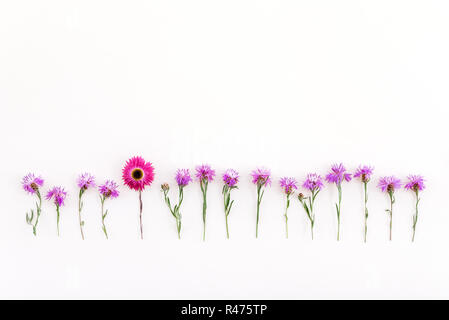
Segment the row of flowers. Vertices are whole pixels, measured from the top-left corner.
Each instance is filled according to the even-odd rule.
[[[315,173],[309,173],[302,185],[308,194],[298,193],[296,197],[303,208],[310,222],[312,240],[315,220],[314,204],[319,193],[324,187],[324,181],[337,187],[338,198],[335,204],[337,220],[337,240],[340,240],[340,226],[342,195],[342,184],[355,178],[360,180],[363,186],[364,196],[364,241],[367,241],[368,201],[368,185],[372,178],[373,167],[367,166],[361,166],[352,174],[347,171],[343,164],[335,164],[324,178]],[[143,214],[142,191],[154,182],[154,169],[152,164],[139,157],[133,157],[127,161],[122,171],[123,183],[131,189],[138,192],[139,202],[140,236],[143,240],[142,212]],[[118,184],[112,180],[108,180],[97,186],[93,175],[85,173],[79,176],[77,183],[79,188],[78,203],[78,213],[81,236],[84,240],[84,222],[82,218],[83,202],[83,196],[86,191],[97,187],[100,196],[101,206],[102,229],[107,239],[108,237],[105,221],[109,211],[104,209],[106,200],[119,197]],[[193,181],[189,169],[178,169],[175,178],[178,188],[178,196],[177,201],[171,202],[169,194],[170,186],[165,182],[161,187],[165,202],[176,223],[178,238],[181,238],[182,219],[181,210],[184,194],[184,188]],[[26,222],[32,226],[33,235],[37,235],[37,228],[42,209],[42,199],[41,190],[45,181],[39,176],[30,173],[23,178],[22,184],[24,189],[37,197],[36,208],[26,214]],[[240,177],[238,172],[233,169],[227,169],[222,176],[223,184],[222,190],[226,227],[226,234],[229,239],[228,217],[234,202],[231,198],[231,192],[238,187]],[[196,166],[195,178],[199,183],[203,198],[202,214],[203,226],[203,240],[206,239],[207,193],[209,183],[213,182],[216,176],[215,171],[208,165]],[[260,208],[266,187],[271,185],[271,171],[265,168],[258,168],[251,173],[252,181],[256,186],[257,191],[256,228],[256,239],[259,233]],[[402,187],[401,180],[393,176],[387,176],[379,178],[378,187],[389,197],[389,206],[386,210],[389,217],[389,239],[392,240],[393,206],[395,202],[395,192]],[[418,215],[418,207],[420,199],[420,192],[425,189],[424,178],[419,175],[410,175],[403,187],[416,195],[415,210],[412,223],[412,241],[414,241]],[[292,197],[299,188],[296,180],[291,177],[282,177],[279,182],[286,199],[286,203],[284,215],[285,221],[286,235],[288,239],[288,211]],[[67,193],[63,187],[58,186],[50,189],[45,195],[45,199],[52,201],[56,207],[57,233],[59,237],[60,208],[65,204]]]

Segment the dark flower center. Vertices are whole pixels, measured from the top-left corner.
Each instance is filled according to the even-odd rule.
[[[389,192],[393,192],[394,190],[394,186],[391,184],[390,183],[387,187],[387,191]]]
[[[37,184],[33,182],[34,183],[31,183],[30,187],[35,191],[39,190],[38,189],[38,188]]]
[[[132,178],[135,180],[141,180],[143,178],[144,174],[142,169],[138,168],[134,169],[131,173]]]

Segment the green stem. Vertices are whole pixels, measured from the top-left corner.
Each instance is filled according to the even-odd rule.
[[[203,209],[202,213],[203,219],[203,241],[205,241],[206,227],[206,219],[207,201],[207,195],[208,181],[204,179],[200,181],[200,184],[203,196]]]
[[[60,209],[59,205],[56,205],[57,217],[57,234],[59,238],[60,232],[59,226],[60,216],[60,212],[59,207]]]
[[[337,237],[337,241],[341,240],[340,239],[340,221],[341,207],[342,191],[341,184],[337,184],[338,194],[338,205],[336,206],[337,210],[337,218],[338,226]]]
[[[39,204],[36,207],[36,218],[35,222],[33,226],[33,233],[36,237],[37,233],[37,227],[40,215],[41,214],[42,198],[40,194],[39,190],[36,190],[36,194],[39,200]]]
[[[84,221],[82,221],[81,214],[82,209],[83,205],[82,200],[82,196],[84,192],[84,189],[80,189],[78,205],[79,221],[81,235],[83,240],[84,240],[84,234],[83,229]]]
[[[140,230],[141,238],[143,241],[143,223],[142,218],[143,208],[142,195],[142,191],[139,191],[139,201],[140,207],[139,205],[140,211],[139,217],[140,225]]]
[[[392,225],[393,209],[393,205],[395,201],[394,195],[392,191],[389,191],[390,203],[390,211],[389,209],[390,217],[390,226],[389,239],[391,242],[392,238]]]
[[[367,227],[368,211],[367,204],[368,200],[367,187],[367,182],[364,182],[364,210],[365,216],[364,214],[365,220],[364,218],[365,223],[364,228],[364,241],[366,244],[367,240]]]
[[[417,190],[415,190],[416,197],[415,214],[413,218],[413,229],[412,242],[414,242],[415,236],[416,226],[418,218],[418,205],[420,200],[419,197],[419,191]]]
[[[106,198],[107,197],[103,196],[101,198],[101,211],[102,225],[102,229],[106,237],[106,239],[108,239],[108,235],[105,223],[105,219],[106,215],[104,211],[104,203]]]
[[[261,194],[262,188],[262,184],[260,183],[258,183],[257,188],[257,208],[256,225],[256,238],[258,238],[258,226],[259,222],[260,206],[263,194],[263,191]]]
[[[286,233],[286,237],[288,240],[288,216],[287,214],[290,203],[290,198],[289,200],[290,194],[287,194],[286,205],[284,217],[285,217]]]

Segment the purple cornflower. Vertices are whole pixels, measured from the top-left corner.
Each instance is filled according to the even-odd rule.
[[[363,181],[361,182],[369,182],[370,179],[373,172],[373,167],[364,165],[365,166],[359,166],[355,172],[354,174],[354,178],[356,178],[361,177],[359,178]]]
[[[56,205],[57,219],[57,234],[59,237],[60,231],[59,227],[60,213],[60,207],[63,206],[67,195],[67,192],[61,187],[54,187],[48,191],[46,197],[47,200],[53,200],[54,204]]]
[[[207,200],[207,191],[208,183],[213,181],[215,175],[215,171],[208,165],[202,164],[204,165],[198,166],[196,168],[196,178],[199,180],[202,193],[203,197],[203,206],[202,210],[203,222],[203,241],[205,241],[206,227],[206,222]]]
[[[196,177],[199,181],[203,181],[206,180],[209,182],[213,181],[213,180],[215,176],[215,170],[214,170],[208,165],[202,164],[204,165],[197,166],[196,169]]]
[[[267,185],[271,185],[271,181],[270,177],[271,173],[270,170],[263,167],[261,167],[251,172],[252,180],[252,181],[257,187],[257,202],[256,229],[256,239],[258,236],[258,226],[260,214],[260,206],[263,195],[265,190],[264,190]]]
[[[94,187],[96,186],[95,181],[95,177],[89,173],[82,173],[78,178],[77,183],[79,188],[85,190],[89,189],[90,187]]]
[[[417,192],[417,191],[421,191],[425,189],[424,181],[425,181],[423,177],[420,175],[410,175],[407,177],[408,181],[404,187],[405,189]]]
[[[424,181],[425,181],[423,177],[420,175],[410,175],[407,177],[408,181],[404,187],[407,190],[413,191],[416,194],[415,212],[413,216],[412,233],[412,242],[414,241],[415,235],[416,227],[418,216],[418,211],[419,207],[418,207],[420,200],[419,191],[421,191],[425,189]]]
[[[308,173],[302,186],[311,192],[310,196],[306,197],[301,193],[298,194],[298,200],[300,201],[311,224],[311,236],[313,241],[313,230],[315,222],[314,204],[316,197],[321,190],[324,186],[321,176],[315,173]]]
[[[55,204],[55,205],[59,207],[64,205],[64,202],[66,198],[67,194],[63,187],[54,187],[48,191],[46,196],[46,200],[53,200]]]
[[[346,169],[342,163],[338,164],[335,164],[331,166],[331,172],[327,174],[325,179],[328,183],[332,183],[339,184],[344,180],[348,182],[352,179],[351,174],[347,173],[346,174]]]
[[[104,198],[116,198],[119,196],[118,185],[118,184],[111,180],[107,180],[104,184],[99,186],[98,189],[100,194],[104,196]]]
[[[283,188],[285,193],[288,195],[294,192],[294,190],[298,189],[297,185],[297,181],[293,178],[289,177],[282,177],[279,182],[281,187],[282,188]]]
[[[82,239],[84,240],[84,234],[83,227],[85,223],[82,219],[81,214],[83,206],[83,204],[82,197],[85,191],[92,187],[93,189],[96,185],[94,176],[89,173],[83,173],[78,177],[77,184],[80,189],[79,196],[78,206],[79,220],[80,230]]]
[[[271,185],[271,174],[270,170],[263,167],[260,167],[253,171],[252,172],[251,174],[253,183],[259,185],[259,184],[263,186],[266,185]]]
[[[364,222],[365,220],[364,229],[364,241],[366,244],[367,238],[367,229],[368,209],[367,205],[368,199],[368,190],[367,185],[371,178],[371,176],[373,172],[373,167],[364,165],[365,166],[359,166],[354,174],[354,178],[360,178],[363,183],[364,191]]]
[[[393,176],[384,176],[386,177],[381,177],[379,180],[378,186],[382,191],[383,192],[393,192],[401,187],[401,180]]]
[[[379,180],[378,186],[382,191],[383,192],[387,192],[389,196],[390,200],[390,208],[386,210],[390,217],[390,228],[389,226],[390,232],[389,239],[392,240],[392,225],[393,209],[393,205],[395,202],[395,198],[394,194],[395,190],[400,188],[401,186],[401,181],[397,178],[393,176],[387,176],[385,177],[381,177]]]
[[[33,173],[30,173],[23,177],[22,182],[23,187],[25,191],[29,192],[30,194],[34,194],[38,191],[39,187],[42,187],[44,183],[44,180],[39,176],[34,175]]]
[[[303,184],[303,188],[307,189],[310,191],[319,190],[323,188],[324,186],[321,176],[315,173],[309,173],[308,175],[307,173],[306,179]]]
[[[22,185],[25,191],[31,194],[35,194],[38,198],[38,202],[36,202],[36,210],[31,209],[30,214],[26,213],[26,222],[33,227],[33,233],[36,237],[37,233],[37,226],[41,212],[42,202],[42,197],[40,193],[39,188],[43,186],[44,180],[39,176],[34,175],[32,172],[23,177],[22,181]]]
[[[335,183],[337,187],[338,193],[338,203],[336,203],[336,209],[338,226],[337,237],[338,242],[340,238],[340,225],[341,209],[342,191],[342,187],[341,182],[345,181],[349,182],[352,178],[350,173],[346,173],[346,169],[341,162],[340,164],[334,164],[331,168],[331,172],[327,174],[325,179],[329,183]]]
[[[284,215],[285,219],[286,231],[286,237],[288,240],[288,214],[287,216],[288,209],[290,205],[290,195],[298,188],[297,186],[297,182],[294,178],[288,177],[282,177],[279,182],[281,187],[286,195],[286,206]]]
[[[175,179],[178,185],[179,186],[183,187],[188,185],[192,180],[191,176],[190,175],[189,169],[178,169],[176,173]]]
[[[236,186],[239,180],[239,174],[236,170],[232,169],[227,169],[223,175],[223,180],[226,185],[231,188]]]

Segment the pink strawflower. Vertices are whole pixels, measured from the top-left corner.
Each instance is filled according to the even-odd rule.
[[[290,194],[294,192],[298,187],[297,186],[297,182],[294,178],[288,177],[284,177],[280,179],[280,184],[281,188],[283,188],[285,193],[289,195]]]
[[[424,181],[425,181],[423,177],[420,175],[410,175],[407,177],[408,181],[405,185],[404,188],[408,190],[415,191],[421,191],[425,189]]]
[[[354,174],[354,178],[359,178],[363,181],[361,182],[369,182],[372,174],[373,172],[373,167],[364,165],[365,166],[359,166],[355,172]]]
[[[176,173],[175,179],[178,185],[183,187],[188,185],[192,180],[189,170],[190,169],[178,169]]]
[[[393,192],[401,187],[401,180],[393,176],[387,176],[385,177],[381,177],[379,180],[378,186],[382,191],[383,192]]]
[[[23,187],[25,191],[29,192],[30,194],[34,194],[38,191],[39,187],[42,187],[44,183],[44,180],[39,176],[34,175],[33,173],[30,173],[23,177],[22,182]]]
[[[198,180],[199,181],[203,181],[207,180],[209,182],[213,181],[213,180],[215,176],[215,171],[209,166],[211,165],[204,164],[203,165],[197,166],[196,169],[196,177]]]
[[[154,169],[151,163],[146,161],[141,157],[137,156],[132,158],[127,161],[125,166],[122,171],[123,173],[122,177],[125,184],[130,188],[134,190],[140,191],[144,190],[146,186],[150,186],[154,179]]]
[[[306,177],[306,179],[303,184],[303,188],[310,190],[308,191],[321,190],[324,186],[321,176],[315,173],[309,173]]]
[[[252,171],[251,175],[252,177],[252,181],[254,184],[267,185],[271,185],[271,174],[270,170],[263,167],[260,167],[253,171]]]
[[[46,196],[46,200],[53,200],[55,204],[55,205],[59,207],[64,205],[64,202],[66,198],[67,194],[67,192],[61,187],[54,187],[48,191]]]
[[[82,173],[78,178],[78,179],[77,183],[79,188],[82,189],[86,190],[92,187],[93,189],[96,185],[94,176],[89,173]]]
[[[351,174],[347,173],[346,174],[346,169],[341,162],[340,164],[336,164],[332,165],[331,170],[331,172],[327,174],[325,178],[328,183],[332,183],[339,184],[344,180],[348,182],[352,179]]]
[[[117,198],[119,195],[118,186],[115,182],[111,180],[107,180],[104,184],[99,186],[98,189],[101,195],[102,195],[106,198]]]
[[[226,185],[231,188],[236,186],[239,180],[239,174],[236,170],[232,169],[227,169],[223,175],[223,180]]]

